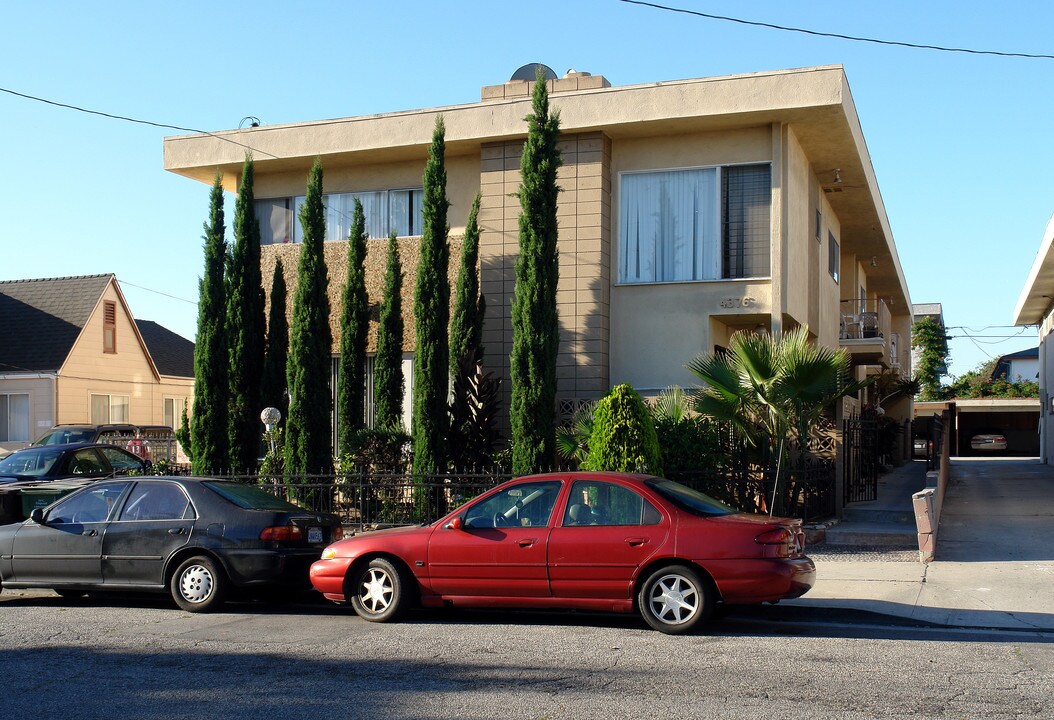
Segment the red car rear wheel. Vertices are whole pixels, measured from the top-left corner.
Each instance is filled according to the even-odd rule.
[[[686,634],[710,617],[713,610],[714,602],[710,587],[694,569],[681,565],[673,565],[657,569],[643,583],[638,594],[638,607],[645,621],[654,629],[667,634]]]

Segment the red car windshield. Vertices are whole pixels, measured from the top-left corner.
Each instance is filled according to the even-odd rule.
[[[646,480],[646,485],[678,507],[690,513],[706,517],[735,514],[739,511],[705,494],[674,481],[662,479]]]

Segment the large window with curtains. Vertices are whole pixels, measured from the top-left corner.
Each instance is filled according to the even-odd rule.
[[[372,238],[387,238],[392,230],[400,237],[422,235],[422,210],[423,190],[419,188],[407,189],[325,194],[322,199],[326,209],[326,241],[344,241],[348,239],[356,198],[362,203],[368,236]],[[263,245],[303,241],[303,230],[298,218],[305,196],[256,200],[255,208]]]
[[[699,281],[768,276],[771,238],[771,180],[769,164],[699,168],[622,174],[620,193],[618,279],[622,284]]]

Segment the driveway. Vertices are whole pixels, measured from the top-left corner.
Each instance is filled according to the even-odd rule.
[[[959,457],[951,460],[952,481],[947,490],[938,535],[936,560],[940,562],[983,562],[1054,561],[1054,545],[1049,540],[1049,532],[1054,526],[1054,469],[1036,459]]]

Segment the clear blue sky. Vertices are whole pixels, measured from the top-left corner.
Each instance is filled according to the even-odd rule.
[[[898,48],[790,33],[680,15],[610,0],[520,2],[284,3],[275,2],[38,2],[7,4],[0,53],[0,87],[101,111],[203,130],[231,129],[249,114],[271,124],[474,102],[482,85],[501,83],[524,62],[543,62],[562,74],[569,67],[605,75],[615,85],[830,64],[845,66],[914,302],[942,302],[952,334],[952,373],[963,373],[989,357],[1036,345],[1034,329],[1010,339],[982,336],[1016,334],[1006,327],[1054,206],[1054,144],[1051,139],[1053,61],[1001,58]],[[162,137],[180,133],[73,112],[0,93],[0,205],[4,210],[1,280],[115,272],[136,317],[153,320],[193,339],[197,282],[202,270],[201,229],[207,214],[207,187],[162,170]],[[668,5],[763,22],[905,42],[1054,55],[1054,4],[1030,2],[710,2],[667,0]]]

